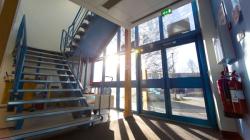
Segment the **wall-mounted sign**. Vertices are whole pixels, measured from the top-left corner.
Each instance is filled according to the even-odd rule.
[[[239,0],[231,0],[232,6],[233,7],[232,14],[232,19],[234,24],[238,24],[240,18],[241,10],[240,4]]]
[[[161,11],[161,15],[164,16],[168,15],[172,13],[172,9],[168,8],[166,8]]]

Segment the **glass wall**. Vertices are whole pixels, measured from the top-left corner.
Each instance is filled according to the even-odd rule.
[[[160,39],[159,21],[159,18],[157,17],[153,19],[138,26],[139,30],[139,46],[150,43],[157,41],[161,40]]]
[[[171,101],[172,113],[174,115],[190,117],[202,119],[207,119],[206,109],[204,99],[203,93],[202,89],[192,88],[174,88],[170,90],[171,97]]]
[[[190,43],[188,44],[182,45],[174,47],[168,48],[166,50],[167,54],[168,66],[168,74],[170,78],[185,77],[199,77],[200,75],[199,65],[198,60],[195,43]]]
[[[146,53],[141,55],[141,59],[142,67],[141,65],[142,73],[142,80],[155,79],[161,79],[163,76],[162,66],[161,51],[153,51],[155,52]]]
[[[94,69],[93,78],[93,82],[101,82],[102,81],[102,77],[103,65],[103,61],[98,61],[94,63]]]
[[[205,102],[209,93],[206,93],[203,76],[206,70],[199,64],[206,63],[201,52],[199,47],[203,47],[199,43],[200,38],[196,37],[197,32],[192,32],[198,28],[195,23],[193,9],[194,5],[190,3],[173,10],[172,14],[161,17],[156,17],[131,29],[131,39],[132,47],[138,47],[140,50],[138,55],[131,50],[131,71],[132,87],[131,92],[132,108],[135,112],[137,109],[142,109],[142,113],[146,113],[164,115],[172,119],[176,117],[177,119],[184,118],[183,120],[190,120],[193,122],[200,120],[197,122],[208,121],[209,117],[207,111]],[[115,36],[107,47],[102,60],[95,62],[94,77],[94,82],[102,80],[102,70],[103,62],[105,62],[105,80],[101,82],[106,82],[105,85],[111,84],[108,86],[113,89],[111,93],[116,99],[116,108],[124,109],[125,97],[126,93],[124,88],[125,74],[125,29],[121,28],[119,32]],[[137,106],[137,100],[140,96],[142,104],[138,107]],[[140,79],[137,79],[136,72],[137,68],[141,75],[139,75]],[[198,85],[190,85],[190,83],[195,83]],[[160,33],[165,36],[160,38]],[[186,36],[182,36],[181,34],[186,34]],[[138,43],[139,47],[134,45]],[[191,41],[189,37],[193,37]],[[140,90],[140,94],[136,92]],[[160,24],[161,20],[163,24]],[[171,39],[165,39],[171,37]],[[95,91],[96,93],[98,86]]]
[[[165,113],[166,111],[165,106],[164,89],[156,88],[143,88],[142,91],[142,98],[143,106],[143,110],[148,111],[156,112],[161,113]]]
[[[163,21],[164,37],[166,38],[174,36],[178,34],[179,34],[195,30],[195,25],[193,13],[192,5],[191,3],[186,5],[185,5],[174,10],[173,10],[172,14],[171,14],[164,16],[163,17]]]
[[[131,53],[131,80],[136,80],[136,55],[135,53]],[[125,55],[120,55],[120,81],[125,81]]]
[[[131,95],[132,101],[131,99],[132,104],[130,105],[132,105],[132,109],[133,111],[137,111],[137,102],[136,98],[137,100],[136,92],[136,88],[131,88]],[[125,99],[125,88],[120,88],[120,108],[123,109],[124,109]]]

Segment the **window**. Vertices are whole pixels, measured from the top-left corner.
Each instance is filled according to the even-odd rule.
[[[146,53],[141,55],[142,71],[142,78],[143,80],[152,79],[161,79],[163,77],[162,66],[161,51],[156,51],[154,52]]]
[[[120,50],[121,52],[125,51],[125,30],[126,29],[122,28],[120,30]]]
[[[170,90],[171,100],[172,114],[175,115],[184,116],[202,119],[207,119],[207,117],[203,93],[202,89],[184,88],[175,88]]]
[[[172,14],[164,16],[163,17],[163,21],[164,37],[167,38],[175,35],[178,34],[190,31],[195,30],[195,26],[194,19],[193,15],[192,4],[190,3],[174,10],[173,10]]]
[[[131,95],[132,101],[131,99],[132,103],[131,101],[132,109],[134,111],[138,110],[137,109],[137,102],[136,98],[137,100],[136,93],[136,88],[131,88]],[[125,88],[120,88],[120,108],[123,109],[124,109],[125,99]]]
[[[101,82],[102,81],[102,77],[103,65],[103,61],[97,61],[98,62],[95,62],[94,67],[94,71],[93,75],[94,73],[93,82]]]
[[[132,109],[133,111],[137,111],[137,96],[136,91],[137,93],[136,88],[132,88],[131,90],[132,104]]]
[[[198,60],[195,43],[190,43],[188,44],[182,45],[166,49],[168,64],[168,70],[169,76],[170,78],[183,77],[199,77],[200,75],[199,65]]]
[[[160,113],[164,113],[166,112],[165,109],[165,103],[164,94],[164,90],[159,88],[143,88],[142,91],[143,108],[143,110],[148,111],[152,111]]]
[[[110,42],[106,49],[106,56],[108,56],[113,55],[117,53],[117,34],[115,34],[115,35],[111,41]]]
[[[120,100],[119,98],[120,104],[120,109],[124,109],[125,101],[125,88],[120,88]]]
[[[131,53],[131,80],[136,80],[136,55],[135,53]],[[120,81],[125,81],[125,55],[120,55]]]
[[[115,101],[112,103],[114,103],[113,107],[116,108],[116,88],[111,88],[111,96],[115,97],[111,100]]]
[[[117,79],[116,74],[117,76],[117,69],[118,59],[117,55],[112,55],[110,56],[106,56],[105,71],[105,81],[116,81]]]
[[[135,45],[135,28],[132,28],[131,31],[131,47],[133,48],[137,47]]]
[[[140,25],[139,25],[138,29],[139,27],[139,45],[142,45],[154,42],[160,40],[159,22],[159,18],[157,17],[153,19]]]

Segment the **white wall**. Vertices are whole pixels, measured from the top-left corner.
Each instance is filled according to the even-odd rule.
[[[60,40],[61,34],[62,29],[66,29],[72,22],[77,12],[80,7],[77,5],[67,0],[21,0],[15,17],[14,24],[11,31],[5,52],[4,54],[3,61],[0,68],[0,102],[2,99],[5,85],[4,78],[5,72],[11,73],[14,70],[12,66],[13,65],[13,61],[11,53],[15,45],[15,41],[19,25],[24,13],[26,16],[28,45],[32,47],[37,48],[49,50],[59,51]]]
[[[42,49],[59,51],[60,42],[61,34],[62,29],[67,29],[67,28],[72,22],[79,8],[79,6],[67,0],[22,0],[21,5],[23,7],[23,11],[26,16],[27,22],[27,33],[28,45],[32,46],[33,47]]]
[[[211,5],[210,1],[206,0],[198,0],[197,3],[199,10],[199,15],[202,32],[203,38],[206,54],[206,58],[208,65],[210,80],[211,87],[213,92],[216,110],[217,116],[218,125],[220,129],[219,130],[236,132],[237,131],[236,124],[235,120],[233,119],[226,118],[223,113],[223,106],[219,96],[216,82],[220,77],[220,73],[223,69],[222,65],[217,65],[213,43],[212,39],[214,38],[217,33],[215,27],[213,18],[212,14]]]

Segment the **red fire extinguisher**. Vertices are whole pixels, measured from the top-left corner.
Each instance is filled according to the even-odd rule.
[[[223,105],[224,111],[224,115],[228,117],[234,117],[235,115],[233,108],[233,105],[231,100],[231,96],[228,83],[229,83],[230,80],[227,78],[228,72],[226,68],[225,70],[221,72],[221,77],[218,81],[217,79],[217,85],[219,92],[219,94],[221,98]]]
[[[237,116],[242,117],[243,117],[244,114],[247,113],[247,109],[246,100],[243,92],[242,83],[239,79],[239,75],[236,74],[236,71],[233,71],[231,75],[231,79],[228,83],[231,95],[231,98],[234,112]]]

